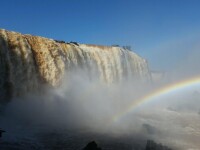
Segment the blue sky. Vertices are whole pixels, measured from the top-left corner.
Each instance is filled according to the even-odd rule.
[[[161,69],[166,70],[178,64],[183,60],[187,58],[188,54],[197,49],[200,38],[200,0],[47,0],[1,0],[0,19],[0,28],[2,28],[28,34],[38,35],[59,40],[72,41],[76,41],[82,43],[88,43],[104,45],[110,45],[114,44],[125,45],[131,45],[133,50],[140,55],[148,60],[152,69],[159,70]]]

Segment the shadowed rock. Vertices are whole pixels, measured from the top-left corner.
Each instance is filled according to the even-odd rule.
[[[2,137],[2,133],[6,131],[0,129],[0,139]]]
[[[74,44],[74,45],[78,46],[80,45],[76,42],[71,41],[70,43]]]
[[[54,40],[55,42],[60,43],[65,43],[65,41],[59,40]]]
[[[99,148],[95,141],[91,141],[93,142],[88,143],[86,147],[82,149],[85,150],[101,150],[103,149]]]

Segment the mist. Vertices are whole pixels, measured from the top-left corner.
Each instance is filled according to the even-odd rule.
[[[198,141],[200,137],[200,93],[199,86],[192,87],[159,97],[158,100],[152,101],[132,110],[128,113],[120,116],[115,120],[116,116],[126,111],[133,102],[150,93],[168,85],[200,75],[197,68],[199,63],[198,57],[200,55],[197,49],[188,57],[188,61],[180,64],[185,67],[180,67],[175,71],[165,73],[161,78],[157,79],[153,78],[151,82],[147,83],[133,79],[123,79],[123,81],[116,83],[108,84],[101,81],[96,78],[89,78],[85,72],[80,69],[66,73],[61,85],[57,88],[45,87],[40,94],[30,93],[22,97],[12,99],[6,106],[1,106],[1,117],[0,115],[1,128],[7,131],[4,136],[4,140],[18,142],[26,138],[33,142],[38,143],[38,134],[55,133],[62,133],[67,135],[72,134],[82,137],[82,134],[91,135],[84,140],[85,143],[88,140],[103,139],[107,137],[117,138],[133,146],[137,142],[144,146],[147,139],[151,139],[175,149],[180,149],[184,150],[191,149],[199,149],[200,145]]]

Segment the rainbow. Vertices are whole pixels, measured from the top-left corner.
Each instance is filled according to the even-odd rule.
[[[176,93],[176,92],[190,88],[195,86],[199,86],[200,84],[200,77],[198,76],[199,77],[194,77],[189,79],[180,81],[172,84],[167,85],[156,90],[142,97],[135,101],[135,100],[123,111],[122,111],[113,117],[111,118],[112,122],[114,122],[118,121],[124,116],[130,113],[134,110],[140,106],[152,101],[156,100],[157,99],[172,93]]]

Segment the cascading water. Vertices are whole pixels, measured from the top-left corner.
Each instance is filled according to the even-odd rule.
[[[1,29],[0,34],[0,100],[5,100],[15,96],[23,95],[28,92],[38,91],[42,85],[46,85],[55,87],[60,85],[64,76],[68,77],[71,71],[81,70],[85,72],[90,80],[94,78],[109,84],[111,83],[118,82],[131,78],[145,80],[149,80],[150,76],[147,64],[145,60],[137,55],[133,52],[120,47],[110,46],[101,46],[61,42],[41,37],[29,35],[24,35],[15,32],[11,32]]]

